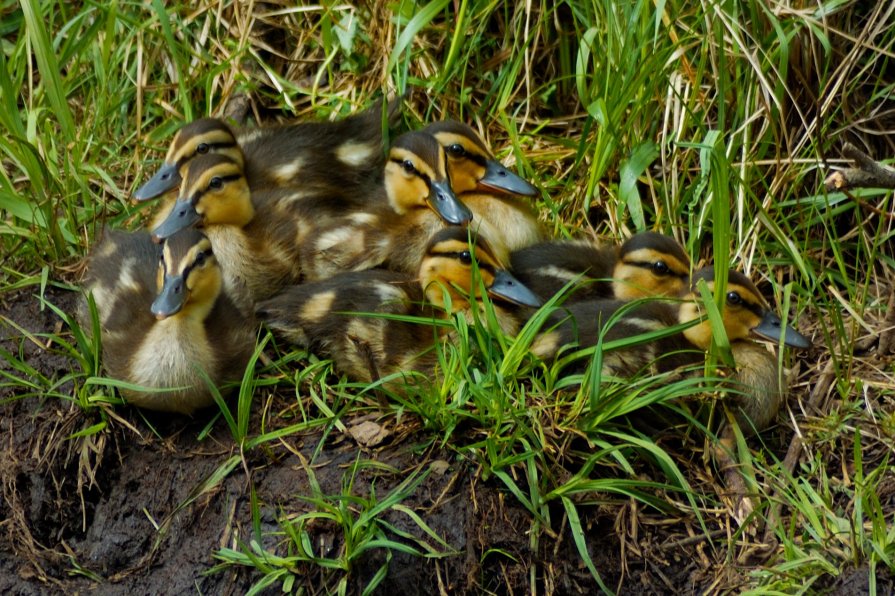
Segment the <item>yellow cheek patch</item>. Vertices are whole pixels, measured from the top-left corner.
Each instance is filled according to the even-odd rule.
[[[627,265],[620,265],[614,275],[613,290],[616,298],[622,300],[631,300],[639,298],[657,296],[675,296],[685,289],[684,279],[671,275],[657,275],[650,270],[642,267]]]
[[[413,209],[420,208],[428,208],[427,199],[429,192],[428,186],[423,180],[416,176],[409,176],[396,164],[390,163],[386,169],[386,188],[389,201],[394,211],[399,214],[403,214]]]
[[[755,315],[749,308],[725,306],[723,313],[723,318],[725,330],[731,342],[748,338],[752,329],[760,324],[761,318]]]
[[[452,308],[455,311],[467,304],[466,298],[458,294],[455,286],[459,286],[468,295],[471,282],[471,272],[468,266],[464,266],[455,259],[438,257],[428,257],[422,269],[421,283],[425,289],[427,298],[431,303],[445,307],[443,294],[445,291],[451,296]]]
[[[207,264],[204,268],[194,268],[190,273],[186,281],[186,285],[190,293],[187,302],[191,304],[198,304],[210,306],[217,297],[220,292],[222,282],[219,270]]]

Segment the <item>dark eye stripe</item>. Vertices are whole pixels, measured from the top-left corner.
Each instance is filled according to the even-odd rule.
[[[452,259],[460,261],[466,251],[461,251],[459,252],[440,252],[435,254],[435,256]],[[486,262],[477,260],[473,254],[473,259],[477,261],[479,270],[485,271],[494,274],[496,270],[494,266]]]
[[[484,167],[487,165],[488,158],[484,156],[477,153],[470,152],[468,149],[462,157],[471,161],[472,161],[478,165]]]
[[[237,143],[231,142],[219,142],[217,143],[205,143],[209,149],[207,153],[219,149],[224,148],[235,147]],[[194,158],[199,152],[195,151],[188,155],[183,156],[176,164],[178,169],[186,162]]]
[[[740,303],[736,306],[744,308],[759,317],[764,317],[765,309],[762,305],[755,302],[751,299],[751,291],[749,294],[745,294],[736,290],[728,290],[736,293],[740,298]]]
[[[420,178],[425,182],[427,186],[431,187],[431,180],[429,176],[421,172],[414,167],[412,170],[414,174]],[[403,168],[406,160],[393,158],[392,157],[391,161],[396,164]]]
[[[743,298],[741,305],[757,316],[762,318],[764,315],[765,309],[759,305],[752,302],[747,299]]]
[[[221,175],[216,176],[223,182],[221,188],[226,185],[226,183],[242,178],[242,174],[237,173],[235,174],[226,175],[220,176]],[[193,204],[194,204],[211,189],[209,188],[205,188],[196,192],[193,197]]]
[[[200,255],[205,257],[204,258],[205,263],[209,258],[213,257],[213,249],[207,249],[197,253],[193,260],[190,264],[185,267],[182,273],[182,277],[186,280],[191,272],[197,265],[197,261]]]
[[[655,261],[645,262],[641,262],[627,261],[626,264],[640,268],[651,270],[652,272]],[[679,273],[675,272],[673,268],[668,264],[669,275],[679,278],[684,279],[688,277],[688,274],[684,273]]]

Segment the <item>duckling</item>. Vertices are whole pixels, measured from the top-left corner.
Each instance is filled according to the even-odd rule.
[[[431,375],[437,362],[437,356],[432,348],[440,333],[432,325],[448,315],[444,295],[450,296],[450,310],[471,318],[473,309],[481,306],[474,301],[477,286],[473,279],[473,259],[477,262],[480,279],[493,301],[495,316],[506,333],[516,333],[522,320],[515,312],[516,305],[539,306],[538,299],[506,271],[494,257],[491,247],[481,236],[470,245],[468,230],[450,226],[436,232],[429,241],[417,277],[383,269],[341,273],[327,280],[290,287],[277,296],[258,305],[257,314],[269,327],[290,341],[332,358],[337,368],[353,379],[368,383],[399,371],[416,371]],[[416,316],[416,322],[361,315],[356,313],[379,313]]]
[[[129,403],[147,409],[188,414],[214,403],[204,375],[216,385],[240,379],[252,353],[256,332],[252,320],[242,315],[222,289],[221,270],[207,237],[195,230],[187,229],[172,236],[161,247],[153,243],[148,233],[109,232],[90,257],[83,289],[93,295],[99,319],[105,367],[111,377],[150,389],[170,389],[165,391],[145,392],[122,388],[121,393]],[[90,329],[90,321],[83,306],[80,316],[84,329]]]
[[[669,236],[649,231],[635,234],[620,246],[597,246],[589,241],[554,241],[541,243],[513,252],[510,256],[510,268],[518,278],[540,297],[546,300],[558,293],[571,281],[579,281],[566,295],[566,303],[584,300],[612,298],[619,300],[630,300],[651,296],[676,296],[686,288],[690,270],[690,259],[678,242]]]
[[[235,129],[218,118],[203,118],[187,124],[176,133],[161,168],[134,193],[135,200],[142,201],[152,199],[177,188],[185,173],[185,168],[194,157],[209,153],[222,153],[242,164],[248,185],[251,190],[294,185],[323,185],[333,188],[349,188],[361,190],[375,184],[381,176],[385,153],[383,134],[383,107],[381,98],[367,110],[340,120],[329,122],[300,122],[277,126],[268,126],[251,129]],[[399,117],[400,100],[391,100],[386,108],[388,121],[393,124]]]
[[[653,363],[660,372],[699,362],[710,347],[712,339],[712,329],[707,319],[681,331],[635,347],[613,351],[603,355],[603,373],[617,376],[631,376]],[[699,320],[704,314],[696,283],[704,279],[710,290],[714,291],[714,269],[708,267],[695,272],[691,286],[681,295],[678,303],[653,300],[630,306],[610,328],[606,328],[603,337],[607,341],[631,337]],[[606,323],[616,312],[631,303],[617,300],[592,300],[572,304],[558,311],[553,319],[554,327],[540,334],[532,344],[531,351],[542,359],[554,359],[565,345],[595,346]],[[722,314],[725,331],[730,342],[742,341],[753,334],[775,341],[780,341],[782,323],[778,316],[772,312],[754,284],[742,273],[731,270],[728,275],[725,303]],[[797,348],[808,348],[811,342],[791,327],[785,325],[782,329],[784,345]]]
[[[492,239],[492,245],[499,250],[506,248],[506,253],[499,255],[503,261],[507,262],[508,253],[545,240],[548,236],[531,204],[518,198],[538,196],[538,189],[499,163],[483,140],[471,127],[457,121],[447,120],[428,125],[422,130],[432,135],[445,147],[448,158],[448,166],[454,191],[473,213],[473,225],[483,236]]]
[[[384,169],[383,201],[370,201],[369,208],[354,211],[328,227],[321,227],[315,239],[302,249],[302,259],[306,266],[306,279],[322,279],[339,272],[363,270],[378,266],[409,274],[417,271],[428,240],[436,231],[447,225],[465,225],[473,218],[472,213],[456,196],[452,190],[445,151],[433,136],[418,131],[403,134],[395,140]]]

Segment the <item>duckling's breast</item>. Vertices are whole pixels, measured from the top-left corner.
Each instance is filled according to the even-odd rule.
[[[259,220],[244,228],[232,226],[209,226],[206,230],[216,257],[221,266],[224,280],[224,290],[243,313],[252,313],[254,303],[269,297],[282,287],[299,281],[301,269],[299,256],[295,247],[280,241],[270,234],[271,230]]]
[[[402,216],[393,225],[392,229],[385,228],[390,240],[387,246],[388,253],[383,264],[389,269],[413,275],[417,275],[430,238],[437,232],[447,226],[444,222],[434,211],[427,209],[418,209],[413,212]]]
[[[251,312],[254,303],[253,288],[257,283],[259,255],[254,252],[248,236],[243,230],[234,226],[209,226],[205,231],[211,242],[215,256],[222,269],[224,292],[228,294],[241,311],[247,313]]]
[[[732,375],[729,383],[732,389],[728,399],[728,404],[743,432],[748,435],[764,429],[773,422],[786,399],[786,387],[781,385],[781,371],[776,355],[762,344],[749,341],[740,341],[732,343],[731,347],[736,365],[736,372]]]
[[[549,237],[530,204],[524,199],[492,195],[467,193],[460,196],[460,200],[469,207],[473,214],[473,220],[470,226],[488,239],[494,249],[499,252],[495,256],[505,263],[509,262],[509,253],[544,241]]]
[[[168,392],[151,393],[145,392],[123,391],[129,402],[147,409],[178,412],[188,414],[199,408],[211,405],[213,398],[200,371],[204,371],[208,378],[215,379],[220,376],[219,365],[203,325],[182,320],[178,317],[171,317],[155,324],[134,352],[129,362],[128,381],[147,388],[173,388]]]

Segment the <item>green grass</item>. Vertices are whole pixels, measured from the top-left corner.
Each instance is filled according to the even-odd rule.
[[[892,192],[824,193],[821,183],[843,140],[857,140],[879,160],[893,155],[889,138],[895,22],[885,4],[860,6],[834,0],[811,6],[724,1],[710,3],[579,0],[568,2],[371,2],[355,9],[333,2],[282,12],[243,3],[81,3],[0,1],[0,160],[0,293],[78,281],[74,269],[103,226],[138,228],[153,207],[129,202],[130,192],[151,175],[175,129],[185,120],[220,112],[236,95],[247,95],[252,118],[327,118],[350,113],[381,89],[408,93],[407,126],[448,116],[481,124],[497,153],[544,190],[538,204],[546,224],[559,236],[601,235],[613,239],[644,228],[671,233],[683,242],[693,259],[744,268],[818,346],[809,356],[786,355],[797,370],[790,416],[767,439],[785,450],[796,424],[804,442],[802,463],[792,472],[758,441],[750,441],[759,522],[775,504],[783,517],[771,531],[776,544],[761,564],[741,573],[739,588],[788,592],[831,585],[849,569],[893,570],[894,529],[889,490],[891,469],[893,370],[890,360],[873,363],[853,349],[857,339],[882,327],[893,270]],[[589,373],[572,378],[526,354],[537,324],[511,339],[496,334],[487,315],[473,324],[454,320],[457,344],[441,351],[442,373],[433,384],[388,399],[386,418],[419,420],[421,441],[448,446],[530,513],[532,549],[568,530],[587,569],[605,591],[599,564],[587,550],[584,517],[598,506],[620,512],[632,501],[654,513],[688,520],[731,567],[741,547],[709,532],[734,523],[705,479],[699,457],[631,427],[622,416],[702,391],[711,381],[647,379],[624,382]],[[385,495],[353,493],[351,469],[340,495],[308,494],[305,512],[284,512],[279,523],[288,556],[263,550],[261,537],[216,553],[227,564],[257,567],[259,589],[275,581],[293,588],[297,563],[327,568],[333,589],[345,591],[355,555],[371,545],[434,557],[449,553],[416,517],[413,536],[399,533],[378,515],[397,508],[423,475]],[[345,433],[344,417],[378,410],[383,390],[341,380],[328,363],[264,338],[258,346],[273,362],[248,369],[237,398],[220,410],[242,457],[309,429]],[[63,311],[68,327],[50,337],[32,337],[21,328],[15,350],[3,350],[0,385],[22,399],[60,399],[77,404],[69,438],[96,441],[122,420],[114,383],[101,378],[98,348]],[[345,550],[338,559],[321,559],[306,548],[303,522],[324,517],[344,534]],[[47,347],[75,361],[79,369],[55,379],[28,365],[26,341]],[[803,407],[827,362],[833,362],[834,382],[817,409]],[[542,570],[532,565],[529,588],[541,591]],[[705,441],[706,432],[694,425],[682,441]],[[237,468],[228,458],[216,482]],[[260,428],[250,425],[252,411],[263,411]]]

